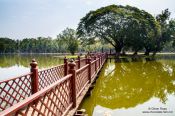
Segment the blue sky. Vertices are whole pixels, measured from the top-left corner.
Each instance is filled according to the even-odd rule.
[[[172,18],[175,18],[175,0],[0,0],[0,37],[8,37],[14,39],[21,39],[26,38],[43,36],[46,37],[50,36],[54,38],[63,30],[67,27],[68,27],[76,29],[77,26],[81,18],[87,13],[91,10],[94,10],[99,8],[103,6],[106,6],[111,4],[124,5],[128,5],[135,6],[141,9],[143,9],[150,13],[154,16],[157,14],[161,13],[161,11],[167,8],[172,12]]]

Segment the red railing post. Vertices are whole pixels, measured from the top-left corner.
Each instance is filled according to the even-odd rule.
[[[91,58],[90,57],[86,60],[88,60],[89,67],[88,72],[89,70],[88,75],[89,83],[91,83]]]
[[[100,62],[102,66],[102,53],[100,57],[101,58],[101,62]]]
[[[101,65],[101,60],[102,54],[100,54],[100,67]]]
[[[106,52],[106,57],[104,58],[108,58],[108,52]]]
[[[31,77],[31,84],[32,94],[36,93],[37,91],[38,93],[39,86],[38,73],[38,66],[36,65],[38,65],[36,61],[34,60],[36,59],[32,59],[32,62],[30,63],[31,69],[31,74],[32,72]]]
[[[101,66],[103,62],[103,54],[101,54]]]
[[[64,75],[65,77],[68,73],[68,62],[66,56],[64,59]]]
[[[101,65],[100,62],[100,55],[98,55],[99,61],[99,69]]]
[[[101,57],[101,66],[103,63],[103,55],[105,54],[102,54]]]
[[[75,68],[76,64],[73,60],[73,59],[69,62],[68,66],[69,64],[69,74],[72,74],[71,81],[72,97],[73,106],[71,107],[75,108],[76,106],[76,72]]]
[[[101,50],[103,54],[103,51],[104,53],[103,46]]]
[[[106,55],[106,61],[109,57],[108,53],[107,52]]]
[[[88,55],[85,55],[86,63],[87,65],[88,63]]]
[[[80,56],[78,56],[78,69],[80,69],[80,64],[81,60],[80,62]]]
[[[95,73],[97,70],[97,62],[96,58],[97,60],[96,56],[94,57],[95,61]]]

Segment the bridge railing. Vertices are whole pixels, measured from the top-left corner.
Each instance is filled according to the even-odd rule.
[[[71,76],[72,76],[71,74],[64,77],[52,84],[46,88],[32,95],[19,103],[18,103],[4,111],[0,113],[0,115],[34,115],[32,116],[39,115],[53,115],[58,116],[62,115],[70,109],[72,105],[71,94]]]
[[[31,72],[24,75],[23,75],[13,78],[4,81],[0,81],[0,111],[2,111],[9,107],[10,107],[17,103],[33,94],[40,90],[41,90],[55,82],[65,76],[66,76],[68,71],[69,70],[67,65],[68,61],[66,59],[66,63],[62,64],[64,65],[55,66],[51,68],[46,69],[39,71],[38,70],[36,61],[32,61],[31,65]],[[86,58],[80,59],[80,57],[79,56],[77,61],[76,59],[77,64],[76,65],[77,69],[86,65]],[[67,69],[64,68],[67,66]],[[34,67],[33,69],[32,67],[33,65]],[[36,81],[37,79],[37,83]]]
[[[31,84],[32,82],[31,77],[32,73],[27,73],[29,74],[22,75],[18,77],[10,79],[3,81],[0,82],[0,111],[4,110],[9,107],[19,102],[27,97],[29,97],[32,93],[32,88]]]
[[[51,68],[45,69],[38,72],[39,84],[39,90],[40,90],[46,87],[55,82],[63,77],[64,77],[64,64],[62,65],[56,66]]]
[[[106,59],[107,55],[106,54],[102,54],[95,57],[92,62],[91,58],[82,59],[81,61],[83,61],[85,65],[78,69],[76,69],[76,65],[79,63],[75,64],[77,63],[72,64],[72,62],[66,63],[62,65],[47,69],[37,72],[37,69],[35,65],[33,70],[31,69],[33,72],[23,76],[9,80],[4,81],[0,84],[9,85],[8,83],[13,84],[11,83],[16,83],[19,87],[14,88],[14,87],[10,86],[9,86],[11,90],[11,87],[12,87],[12,92],[17,92],[16,88],[20,88],[19,91],[22,91],[20,95],[18,91],[16,96],[11,98],[11,99],[17,99],[14,97],[19,96],[26,95],[26,97],[22,97],[18,101],[16,100],[16,102],[12,102],[9,106],[11,108],[5,107],[3,108],[5,109],[0,108],[5,111],[0,112],[0,115],[34,115],[38,115],[42,114],[47,115],[63,115],[67,113],[70,109],[71,108],[76,107],[76,101],[83,91],[87,84],[92,83],[90,82],[94,79],[95,75],[99,70],[102,66]],[[70,74],[65,75],[65,66],[67,66],[68,71],[66,71]],[[34,77],[35,79],[38,75],[38,80],[39,81],[34,81],[35,83],[32,85]],[[25,83],[21,87],[18,82],[18,81],[21,83]],[[7,101],[2,98],[1,102]],[[5,93],[9,95],[9,91],[5,91],[7,92]],[[23,86],[27,89],[23,90]],[[36,85],[35,86],[36,82],[38,82],[38,85]],[[38,86],[38,90],[38,91],[35,90]],[[2,92],[6,89],[1,89]],[[26,90],[27,91],[25,94],[24,90]],[[36,64],[36,61],[32,63]],[[35,85],[33,86],[37,87],[35,88],[31,86]],[[35,91],[35,93],[33,92],[31,91]],[[1,107],[3,106],[1,103]]]

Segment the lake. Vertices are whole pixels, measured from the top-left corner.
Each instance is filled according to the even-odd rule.
[[[26,54],[18,55],[20,54],[15,54],[13,55],[0,55],[0,81],[3,80],[10,78],[12,78],[26,73],[30,72],[30,64],[32,59],[35,58],[38,64],[39,70],[54,66],[61,64],[63,64],[63,57],[61,58],[57,56],[59,55],[53,54],[38,54],[40,55],[34,54]]]
[[[156,55],[156,60],[144,59],[143,58],[139,59],[123,58],[121,63],[116,63],[112,60],[108,59],[103,68],[96,82],[95,87],[92,91],[92,95],[84,99],[81,105],[81,109],[85,109],[89,116],[142,116],[175,116],[175,55]],[[54,55],[45,54],[41,55],[24,55],[0,55],[0,80],[2,80],[21,75],[25,73],[30,72],[30,65],[31,59],[35,58],[38,63],[39,69],[42,69],[50,67],[61,64],[63,64],[63,59],[54,54]]]
[[[175,116],[175,55],[158,55],[155,60],[147,58],[148,59],[135,59],[127,58],[129,59],[124,58],[121,63],[115,63],[114,60],[108,60],[105,64],[96,82],[93,90],[91,96],[85,97],[81,105],[80,109],[86,109],[86,113],[90,116]]]

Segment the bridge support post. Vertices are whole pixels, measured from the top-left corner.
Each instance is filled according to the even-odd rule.
[[[71,107],[75,108],[76,106],[76,72],[75,68],[76,64],[73,60],[73,59],[69,62],[68,66],[69,64],[69,74],[72,74],[71,81],[72,97],[73,106]]]
[[[80,64],[81,60],[80,62],[80,56],[78,56],[78,69],[80,69]]]
[[[36,59],[32,59],[32,62],[30,63],[31,69],[31,74],[32,72],[31,79],[31,84],[32,94],[36,93],[37,91],[38,93],[39,86],[38,73],[38,66],[36,65],[38,65],[36,61],[34,60]]]
[[[102,65],[102,54],[100,54],[100,65]]]
[[[89,70],[88,75],[89,83],[91,83],[91,58],[90,57],[86,60],[88,60],[89,67],[88,68],[88,72]]]
[[[66,56],[64,59],[64,75],[65,77],[68,73],[68,62]]]
[[[106,52],[106,57],[104,58],[108,59],[109,55],[108,57],[108,52]]]
[[[98,55],[99,61],[99,69],[101,66],[100,59],[100,55]]]
[[[85,55],[86,63],[87,64],[88,64],[88,60],[86,59],[88,59],[88,55]]]
[[[97,72],[97,61],[95,61],[95,72]],[[94,60],[96,60],[97,59],[95,55]]]

